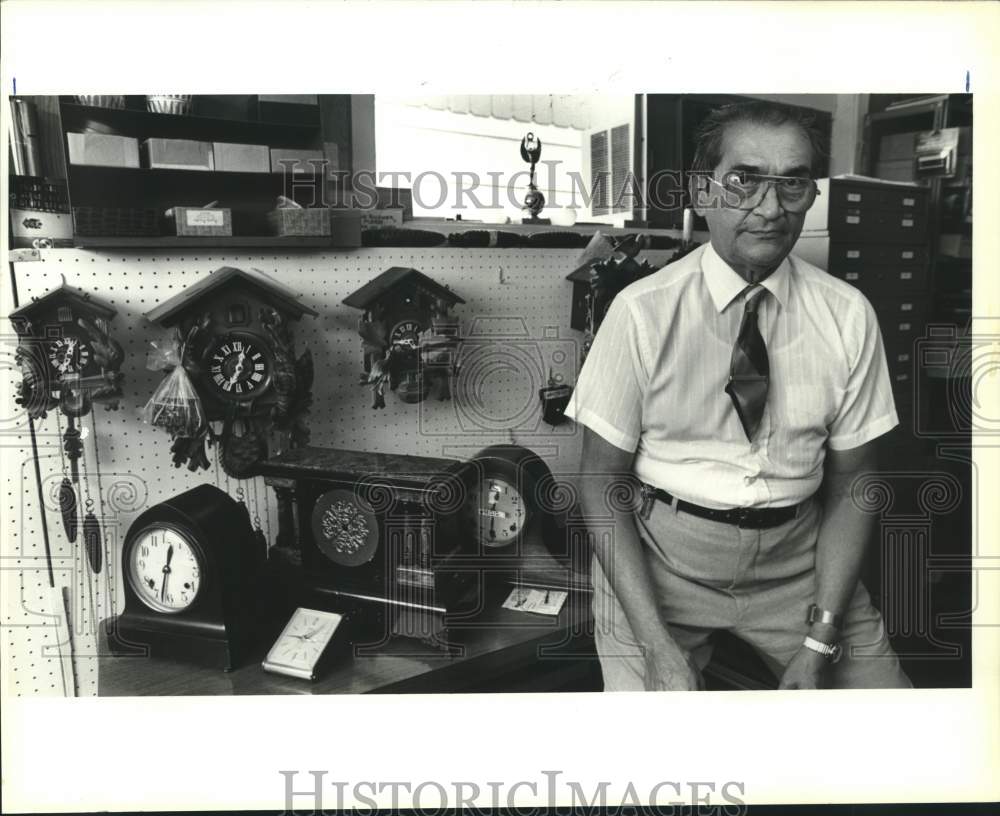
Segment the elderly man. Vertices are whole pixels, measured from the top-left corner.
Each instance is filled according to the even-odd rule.
[[[875,468],[873,441],[898,424],[879,330],[873,309],[859,291],[790,254],[818,191],[813,178],[821,144],[809,121],[793,110],[765,102],[748,102],[714,111],[699,130],[691,192],[697,212],[708,220],[711,242],[626,289],[613,301],[587,359],[567,414],[584,427],[580,505],[591,524],[614,533],[596,535],[593,579],[597,645],[607,690],[697,689],[710,656],[712,632],[727,629],[753,646],[786,688],[910,686],[859,577],[873,522],[852,500],[852,483]],[[638,488],[639,500],[631,504],[608,498],[622,478]]]

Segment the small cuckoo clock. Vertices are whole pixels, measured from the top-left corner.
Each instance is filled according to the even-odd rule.
[[[49,410],[58,407],[65,416],[76,418],[86,415],[96,401],[115,408],[122,393],[120,367],[124,357],[122,348],[110,335],[110,322],[117,313],[109,304],[64,282],[62,286],[11,313],[10,319],[18,336],[16,358],[22,373],[18,401],[33,419],[43,418]]]
[[[46,417],[49,411],[55,411],[63,438],[61,454],[64,476],[59,492],[59,506],[68,541],[75,542],[80,525],[77,487],[80,483],[80,463],[82,459],[86,478],[87,471],[80,420],[91,412],[95,403],[102,403],[109,408],[117,408],[122,392],[123,374],[119,371],[125,355],[121,345],[111,337],[110,324],[117,313],[110,305],[82,290],[64,283],[60,287],[18,309],[9,316],[18,337],[16,360],[22,374],[16,400],[25,410],[32,422]],[[88,559],[94,573],[100,572],[103,555],[103,535],[93,509],[89,483],[84,477],[85,513],[82,526]],[[94,464],[100,485],[99,465],[95,460]],[[96,433],[96,422],[91,429]]]
[[[615,296],[627,286],[656,271],[645,259],[640,263],[635,259],[639,252],[648,246],[648,238],[643,235],[630,235],[609,244],[606,250],[592,257],[567,276],[573,284],[572,305],[570,323],[571,328],[585,332],[584,343],[581,358],[581,364],[586,357],[595,336]]]
[[[207,423],[193,434],[175,434],[172,449],[174,464],[194,470],[210,467],[204,444],[219,444],[219,461],[226,473],[239,480],[254,475],[257,464],[268,456],[277,434],[277,448],[296,447],[309,441],[306,417],[311,399],[313,364],[310,349],[295,358],[292,323],[307,314],[315,317],[318,313],[303,304],[296,293],[259,271],[222,267],[145,315],[150,321],[178,331],[181,362],[200,399]]]
[[[466,301],[414,268],[393,267],[345,298],[343,304],[365,312],[359,321],[359,333],[363,339],[364,365],[361,382],[373,386],[373,409],[385,408],[384,394],[386,385],[406,403],[417,403],[427,398],[433,384],[438,383],[440,399],[450,399],[450,378],[453,373],[453,351],[458,342],[458,321],[449,314],[452,306]]]

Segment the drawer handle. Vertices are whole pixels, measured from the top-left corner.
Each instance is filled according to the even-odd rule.
[[[900,306],[901,311],[907,312],[912,311],[913,307],[913,303],[902,303]]]
[[[914,223],[914,219],[907,218],[906,219],[902,219],[901,224],[904,227],[913,227]]]
[[[861,254],[859,250],[848,250],[846,253],[846,259],[859,259]]]
[[[845,220],[847,224],[860,224],[860,216],[846,216]]]
[[[906,322],[908,323],[900,323],[899,326],[899,331],[910,331],[911,329],[911,325],[913,324]]]
[[[900,279],[903,280],[911,280],[912,278],[912,273],[910,272],[901,272],[900,275]]]
[[[859,193],[848,193],[846,197],[848,202],[860,202],[862,199],[862,195]]]
[[[901,251],[901,258],[907,260],[915,258],[915,253],[912,251]]]
[[[915,198],[904,198],[902,202],[902,206],[915,206]]]
[[[856,280],[859,278],[859,274],[855,272],[849,272],[845,274],[845,280]]]
[[[897,355],[897,362],[908,362],[910,359],[910,355],[906,353]]]

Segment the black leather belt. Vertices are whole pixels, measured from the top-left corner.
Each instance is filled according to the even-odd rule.
[[[778,526],[797,517],[801,504],[783,507],[769,508],[738,508],[723,510],[707,508],[677,499],[677,510],[699,517],[748,529],[766,529]],[[663,490],[650,486],[653,497],[671,506],[676,498]]]

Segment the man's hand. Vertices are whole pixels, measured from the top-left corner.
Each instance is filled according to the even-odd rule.
[[[818,689],[826,687],[826,681],[830,664],[824,656],[802,645],[786,667],[779,684],[779,689]]]
[[[701,674],[678,647],[664,647],[655,649],[647,649],[645,657],[645,691],[680,690],[700,690],[704,687]]]

